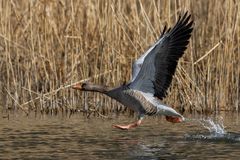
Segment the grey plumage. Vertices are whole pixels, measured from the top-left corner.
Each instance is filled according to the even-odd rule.
[[[144,61],[140,70],[138,74],[135,78],[130,85],[130,88],[134,89],[139,90],[146,93],[151,93],[160,99],[162,99],[166,96],[167,90],[170,85],[173,76],[179,59],[183,54],[186,49],[187,44],[188,46],[190,35],[191,37],[192,27],[193,21],[189,22],[191,16],[186,12],[183,17],[179,16],[179,18],[176,24],[173,28],[174,29],[168,30],[165,34],[166,26],[160,38],[151,48],[151,51],[145,56]]]
[[[193,21],[190,21],[190,16],[187,11],[183,16],[179,16],[178,21],[172,29],[169,29],[165,26],[163,31],[158,41],[151,47],[138,59],[133,63],[132,72],[132,80],[128,83],[119,87],[112,89],[107,88],[103,86],[99,86],[88,84],[82,85],[82,90],[89,91],[95,91],[103,93],[115,99],[124,105],[135,111],[139,113],[139,119],[145,115],[152,115],[159,114],[168,116],[179,117],[183,118],[183,116],[170,107],[166,106],[159,101],[164,98],[167,94],[167,90],[169,87],[176,69],[177,64],[179,59],[184,53],[188,45],[192,30]]]

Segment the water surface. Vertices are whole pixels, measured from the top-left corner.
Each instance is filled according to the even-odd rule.
[[[31,116],[27,117],[22,115],[10,115],[9,120],[1,115],[0,128],[0,159],[205,159],[240,159],[240,131],[238,114],[226,114],[217,117],[222,117],[222,122],[219,122],[219,118],[211,117],[208,120],[206,116],[203,121],[197,121],[204,118],[199,116],[185,116],[191,119],[187,122],[179,124],[172,124],[168,122],[163,118],[147,118],[143,121],[143,125],[139,128],[128,131],[117,130],[110,126],[117,123],[125,124],[135,119],[124,116],[112,119],[92,118],[88,119],[80,115],[75,115],[71,117],[53,116],[39,116],[35,117]],[[219,128],[213,126],[210,122],[216,125],[220,124]],[[223,132],[218,132],[219,129],[223,129]]]

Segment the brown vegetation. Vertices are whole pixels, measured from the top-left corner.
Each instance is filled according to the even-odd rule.
[[[57,0],[29,0],[23,1],[11,0],[3,0],[0,4],[0,83],[1,93],[0,104],[4,110],[16,110],[57,113],[61,111],[73,111],[85,109],[90,109],[105,113],[112,111],[125,111],[125,108],[109,98],[99,94],[87,93],[80,93],[69,88],[68,84],[100,74],[105,74],[90,80],[96,83],[111,85],[119,85],[130,79],[132,61],[141,55],[158,37],[164,25],[173,26],[180,12],[188,10],[193,16],[195,22],[194,29],[190,44],[183,58],[181,59],[166,102],[181,110],[203,112],[208,111],[231,110],[239,110],[240,100],[240,48],[239,44],[240,38],[240,13],[239,9],[240,1],[208,0],[193,1],[189,0],[174,1],[162,0],[158,1],[148,0],[126,0],[122,1],[116,0],[83,0],[79,1]]]

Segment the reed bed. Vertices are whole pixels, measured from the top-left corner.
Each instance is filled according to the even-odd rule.
[[[239,9],[240,1],[208,0],[193,1],[189,0],[175,0],[171,1],[163,0],[150,1],[140,0],[83,0],[79,1],[71,0],[41,0],[37,1],[33,0],[20,1],[12,0],[2,0],[0,4],[0,84],[1,92],[0,105],[3,111],[15,112],[20,110],[28,114],[29,112],[57,114],[61,112],[93,111],[99,115],[106,115],[111,112],[119,113],[129,111],[125,107],[105,96],[95,93],[81,93],[71,89],[70,85],[78,81],[89,80],[96,83],[112,86],[120,85],[131,78],[131,63],[156,41],[164,25],[171,26],[176,22],[179,14],[187,10],[192,14],[195,22],[190,44],[184,56],[180,61],[172,84],[169,90],[169,95],[164,101],[180,111],[197,112],[201,113],[223,111],[238,111],[240,103],[240,28]]]

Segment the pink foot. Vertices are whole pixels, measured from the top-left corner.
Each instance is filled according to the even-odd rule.
[[[111,127],[119,129],[126,130],[130,129],[130,126],[128,125],[114,125]]]
[[[134,128],[140,125],[142,120],[140,118],[138,121],[128,125],[113,125],[114,128],[122,129],[123,130],[127,130],[133,128]]]
[[[178,123],[183,122],[183,119],[179,117],[167,116],[166,115],[166,120],[173,123]]]

